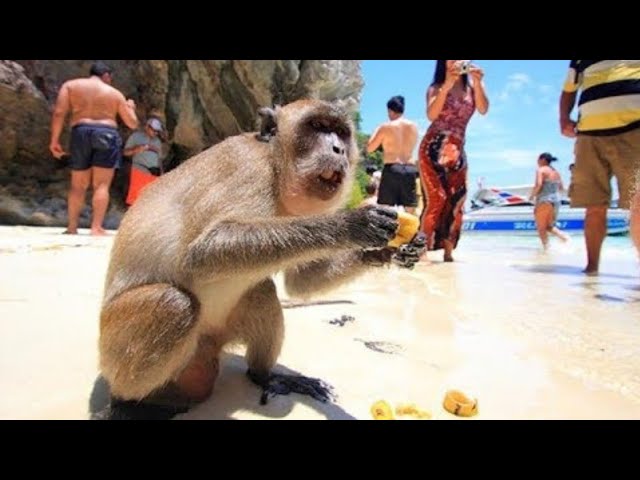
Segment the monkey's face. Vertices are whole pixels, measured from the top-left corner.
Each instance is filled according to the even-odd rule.
[[[286,166],[287,191],[293,193],[294,189],[299,201],[304,202],[296,209],[305,211],[301,213],[314,213],[340,206],[344,199],[345,194],[349,193],[357,158],[357,149],[354,138],[353,126],[347,113],[329,103],[317,101],[302,101],[288,105],[278,112],[277,117],[278,122],[276,138],[283,150]],[[291,114],[287,115],[287,109],[298,106]],[[286,139],[290,140],[287,147]]]

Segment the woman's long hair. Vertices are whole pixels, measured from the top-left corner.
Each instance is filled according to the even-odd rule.
[[[446,69],[447,60],[436,60],[436,66],[433,79],[432,85],[438,84],[441,85],[445,82],[447,67]],[[462,79],[464,88],[466,89],[469,83],[467,74],[461,75]]]

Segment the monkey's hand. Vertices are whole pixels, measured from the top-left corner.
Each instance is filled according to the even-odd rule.
[[[369,206],[361,208],[355,209],[344,213],[346,227],[346,231],[349,241],[357,246],[365,248],[380,248],[385,247],[390,240],[394,238],[399,225],[397,212],[392,209],[375,206]]]
[[[323,403],[336,398],[333,392],[333,387],[320,379],[306,377],[299,375],[291,375],[272,373],[266,376],[257,374],[247,369],[247,375],[253,383],[254,383],[263,389],[260,401],[260,405],[265,405],[268,401],[268,399],[277,395],[287,395],[291,393],[296,393],[309,396]]]
[[[395,249],[388,247],[380,249],[368,250],[362,250],[362,261],[365,265],[372,266],[382,266],[390,264],[394,255]]]
[[[418,234],[407,244],[402,245],[392,254],[392,262],[397,265],[409,269],[413,269],[416,263],[420,260],[420,256],[426,251],[426,237],[422,234]]]

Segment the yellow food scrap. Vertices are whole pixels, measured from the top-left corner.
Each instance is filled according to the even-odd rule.
[[[457,390],[450,390],[446,392],[443,404],[444,409],[455,415],[463,417],[470,417],[476,415],[478,412],[478,404],[477,399],[472,399],[462,392]]]
[[[414,404],[401,404],[396,407],[396,415],[401,416],[411,416],[418,419],[431,419],[431,415],[428,411],[420,409]]]
[[[419,217],[406,212],[398,212],[398,218],[399,226],[396,233],[396,237],[389,242],[388,246],[396,248],[408,243],[412,240],[418,231],[420,223]]]
[[[391,406],[385,401],[381,400],[373,404],[371,408],[371,412],[373,419],[378,420],[394,420],[393,412]]]

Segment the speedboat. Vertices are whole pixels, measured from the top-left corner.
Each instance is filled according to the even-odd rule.
[[[537,234],[534,215],[534,204],[528,200],[532,188],[531,184],[501,188],[494,187],[486,188],[479,188],[471,200],[471,208],[464,212],[462,229],[468,233],[476,232],[481,233],[502,233],[530,235]],[[559,211],[556,226],[563,231],[570,233],[582,233],[584,229],[585,208],[572,208],[568,199],[564,196]],[[607,235],[619,235],[629,233],[629,210],[616,208],[618,203],[613,201],[607,215]]]

